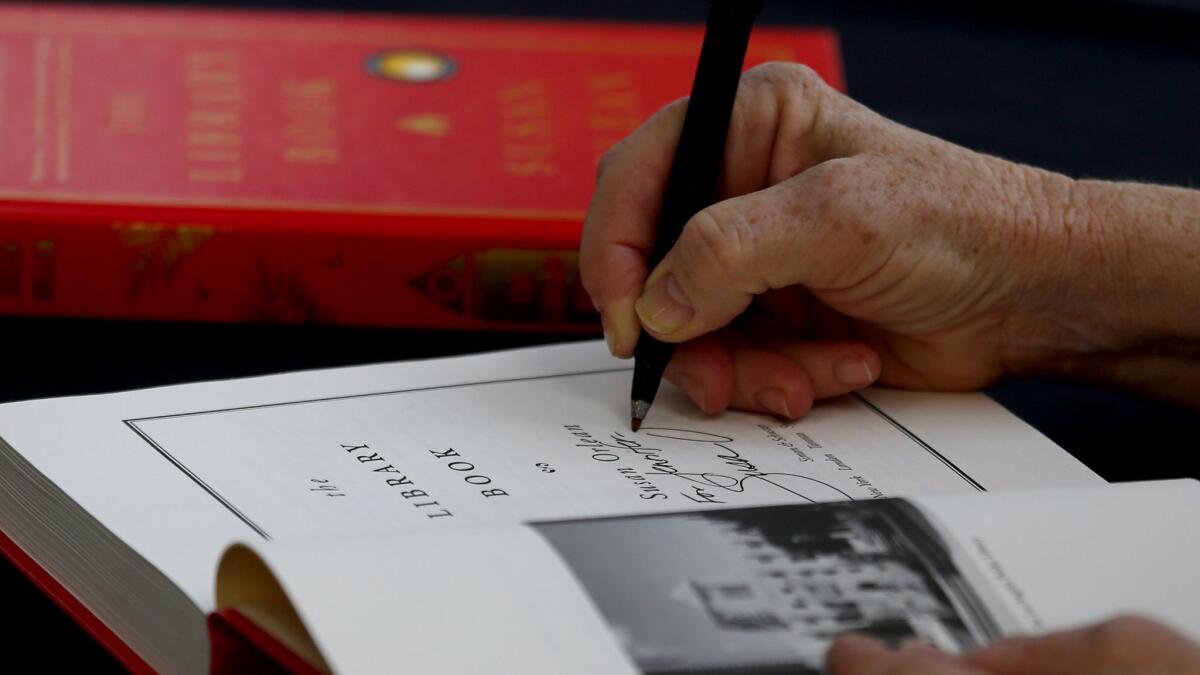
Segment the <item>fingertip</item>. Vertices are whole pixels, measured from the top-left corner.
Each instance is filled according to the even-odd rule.
[[[633,301],[629,299],[621,299],[610,303],[601,310],[601,323],[605,341],[611,354],[618,358],[626,359],[632,357],[640,334],[640,327],[633,309]]]
[[[754,403],[758,406],[760,412],[766,412],[787,421],[793,421],[802,417],[810,411],[812,406],[812,398],[806,387],[797,387],[794,381],[777,386],[766,385],[753,394]]]
[[[734,375],[735,384],[733,402],[736,407],[750,411],[771,414],[781,419],[791,421],[804,416],[811,410],[813,399],[813,388],[809,376],[799,364],[785,356],[768,349],[760,348],[741,342],[733,351]]]
[[[785,389],[778,387],[772,387],[768,386],[758,391],[754,396],[754,400],[757,405],[764,410],[786,419],[795,419],[795,414],[790,410],[795,406],[789,405],[788,394]]]
[[[991,671],[1006,672],[1017,670],[1019,665],[1032,663],[1031,654],[1036,651],[1037,642],[1032,638],[1024,636],[1013,636],[996,641],[990,644],[962,655],[963,661],[969,665]]]
[[[881,367],[881,361],[879,357],[873,350],[853,349],[833,362],[832,367],[833,380],[848,391],[858,390],[871,385],[879,378]]]
[[[707,335],[677,347],[665,374],[666,378],[682,388],[693,402],[706,414],[710,415],[718,413],[728,407],[732,396],[733,384],[732,363],[728,348],[717,335]]]
[[[714,414],[718,410],[712,410],[708,401],[707,390],[704,381],[685,375],[681,375],[676,378],[676,384],[681,387],[697,407],[704,413],[709,415]]]
[[[683,390],[690,400],[703,412],[709,414],[706,388],[704,379],[695,376],[685,370],[684,360],[677,356],[672,358],[664,374],[664,378]]]
[[[826,667],[830,675],[858,675],[872,669],[882,660],[887,658],[890,652],[882,642],[865,635],[853,633],[847,633],[839,636],[833,641],[826,653]]]
[[[643,291],[634,306],[641,325],[662,341],[677,342],[693,337],[685,330],[695,315],[695,310],[691,302],[679,285],[674,275],[660,266],[649,277]]]
[[[617,356],[617,352],[615,343],[615,339],[610,325],[610,321],[601,313],[600,317],[602,333],[607,347],[610,352],[613,356]]]
[[[823,399],[839,396],[871,386],[880,379],[882,361],[878,352],[866,343],[854,341],[794,340],[786,342],[780,341],[770,347],[795,362],[808,375],[814,399]]]
[[[934,646],[913,641],[905,644],[897,650],[893,650],[879,640],[860,634],[844,634],[836,639],[826,652],[826,666],[830,675],[878,675],[884,673],[892,675],[984,675]]]

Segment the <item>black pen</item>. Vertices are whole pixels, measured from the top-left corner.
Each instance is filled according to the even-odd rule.
[[[698,212],[714,202],[730,120],[747,46],[754,21],[762,6],[762,0],[710,0],[706,30],[679,142],[673,161],[657,226],[655,248],[650,263],[651,269],[659,263],[676,242],[688,220]],[[640,428],[658,391],[664,372],[673,352],[673,344],[657,341],[643,329],[636,345],[631,401],[631,425],[634,432]]]

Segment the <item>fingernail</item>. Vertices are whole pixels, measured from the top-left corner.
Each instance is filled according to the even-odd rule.
[[[755,397],[755,400],[758,405],[786,419],[791,419],[792,416],[788,409],[786,393],[782,389],[774,388],[766,388],[758,392]]]
[[[694,316],[694,309],[670,273],[661,278],[650,288],[646,290],[634,307],[643,323],[656,332],[662,334],[670,334],[685,325]]]
[[[613,356],[616,356],[616,352],[615,337],[612,332],[607,318],[602,315],[601,318],[601,325],[605,342],[606,342],[608,349]]]
[[[636,343],[640,327],[633,309],[633,298],[628,298],[611,302],[606,306],[602,316],[602,328],[604,332],[605,339],[611,353],[618,358],[627,358],[631,355],[633,347]]]
[[[845,357],[834,364],[834,374],[837,381],[844,386],[855,388],[866,386],[874,381],[875,375],[866,361],[856,357]]]
[[[702,411],[707,412],[706,407],[706,390],[703,383],[683,375],[680,379],[680,385],[692,400]]]

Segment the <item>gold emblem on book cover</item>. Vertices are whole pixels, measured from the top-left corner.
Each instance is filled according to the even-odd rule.
[[[418,49],[394,49],[375,54],[367,59],[366,68],[369,73],[382,78],[407,83],[421,83],[434,82],[447,79],[454,75],[457,69],[457,63],[451,58],[441,53]]]

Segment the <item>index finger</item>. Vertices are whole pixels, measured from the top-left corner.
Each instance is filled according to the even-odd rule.
[[[622,357],[631,356],[639,334],[640,326],[633,308],[648,274],[647,261],[653,250],[657,219],[686,108],[686,99],[679,99],[661,109],[635,131],[606,154],[599,167],[596,187],[583,228],[579,262],[581,281],[601,315],[606,339],[613,354]]]

